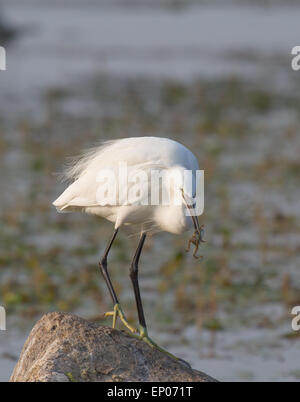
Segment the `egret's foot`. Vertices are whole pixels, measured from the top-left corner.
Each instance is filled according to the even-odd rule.
[[[160,351],[170,357],[176,361],[180,362],[191,368],[190,364],[184,360],[177,357],[159,346],[148,336],[147,329],[141,326],[140,327],[140,333],[137,337],[136,335],[133,336],[141,340],[142,340],[150,346],[150,347],[158,349]]]
[[[130,325],[126,319],[124,314],[119,304],[115,304],[114,309],[114,310],[110,312],[107,312],[103,315],[106,317],[111,316],[113,317],[112,328],[115,328],[117,319],[119,317],[121,321],[127,329],[133,333],[137,333],[137,329]]]

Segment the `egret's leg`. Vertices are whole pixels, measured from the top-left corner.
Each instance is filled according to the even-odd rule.
[[[136,252],[131,263],[130,276],[133,286],[137,308],[140,327],[140,332],[139,336],[133,335],[135,338],[140,339],[146,342],[149,346],[157,349],[166,354],[170,357],[178,361],[182,362],[190,367],[189,363],[185,362],[184,360],[180,359],[158,346],[148,335],[146,323],[144,314],[140,292],[138,278],[138,266],[141,253],[145,241],[146,235],[145,233],[142,233]]]
[[[132,332],[136,332],[136,329],[131,326],[127,321],[122,311],[117,297],[111,281],[108,273],[107,264],[107,258],[112,245],[118,232],[118,229],[115,229],[112,237],[107,246],[103,256],[100,260],[99,265],[112,299],[114,304],[114,311],[105,313],[105,316],[113,316],[113,328],[115,328],[117,317],[119,317],[123,324]]]
[[[146,330],[146,323],[143,309],[138,280],[138,265],[142,249],[145,241],[146,235],[144,232],[141,237],[136,251],[131,264],[130,275],[134,291],[136,303],[138,314],[139,322],[140,326]]]

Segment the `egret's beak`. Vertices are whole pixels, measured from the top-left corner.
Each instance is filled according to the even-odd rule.
[[[195,205],[191,205],[187,200],[184,193],[183,189],[181,189],[182,195],[185,203],[187,207],[190,211],[190,215],[192,219],[194,226],[195,230],[194,233],[188,243],[187,252],[188,252],[192,243],[195,247],[193,254],[194,259],[195,258],[197,259],[201,256],[197,256],[197,252],[201,243],[206,241],[203,238],[204,232],[204,228],[203,230],[204,225],[199,225],[198,217],[197,216],[194,212],[195,212]]]

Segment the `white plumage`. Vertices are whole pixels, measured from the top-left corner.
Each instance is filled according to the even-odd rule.
[[[114,310],[105,314],[113,316],[113,328],[118,316],[122,322],[136,337],[143,340],[152,347],[161,348],[148,336],[146,322],[143,309],[138,280],[138,268],[139,260],[146,236],[150,232],[166,231],[177,234],[181,233],[193,224],[195,231],[188,244],[195,244],[194,257],[202,240],[202,231],[196,216],[186,214],[186,208],[194,209],[191,200],[195,195],[195,180],[189,186],[184,180],[176,182],[176,174],[183,177],[186,170],[190,171],[194,177],[198,168],[198,163],[192,152],[177,142],[166,138],[148,137],[138,137],[106,142],[99,146],[83,154],[83,156],[75,160],[65,173],[66,178],[73,181],[57,200],[53,203],[59,212],[81,211],[100,216],[107,219],[115,224],[114,232],[100,260],[99,265],[114,304]],[[130,277],[132,281],[136,302],[140,326],[139,335],[135,335],[137,331],[126,319],[108,273],[107,260],[108,255],[119,229],[124,224],[142,233],[130,267]],[[164,189],[171,202],[177,197],[178,203],[149,202],[149,177],[154,171],[163,172],[173,181],[173,185],[169,186],[167,181],[160,181],[156,182],[159,194]],[[99,189],[103,184],[99,185],[99,172],[112,172],[119,179],[118,183],[110,182],[110,188],[116,188],[117,202],[104,203],[105,193],[101,193],[103,198],[99,197]],[[128,193],[135,190],[136,181],[127,181],[124,190],[123,182],[120,178],[120,163],[126,164],[128,174],[138,172],[144,175],[139,175],[139,197],[128,203]],[[151,199],[153,189],[150,185]]]
[[[191,226],[192,220],[184,214],[186,206],[183,199],[181,205],[143,205],[139,202],[132,205],[124,205],[121,199],[116,205],[110,205],[100,206],[97,197],[97,174],[104,169],[112,169],[116,174],[120,162],[127,163],[129,171],[133,169],[139,169],[149,173],[151,169],[166,170],[171,173],[175,170],[180,171],[186,169],[195,172],[198,168],[197,160],[191,151],[181,144],[168,138],[148,137],[135,137],[106,142],[87,152],[81,157],[73,162],[72,166],[65,171],[65,177],[74,181],[53,204],[59,212],[81,211],[103,217],[115,223],[115,229],[125,225],[133,225],[135,231],[155,232],[162,231],[178,234],[186,230]]]

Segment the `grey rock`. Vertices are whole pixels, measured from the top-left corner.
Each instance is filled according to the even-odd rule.
[[[43,316],[34,327],[25,343],[19,360],[10,378],[10,382],[65,382],[69,381],[82,382],[97,382],[106,381],[110,382],[129,381],[173,381],[210,382],[215,380],[203,373],[192,369],[184,364],[173,359],[159,351],[150,347],[144,342],[133,338],[123,331],[121,331],[89,322],[75,315],[63,313],[50,313]]]

